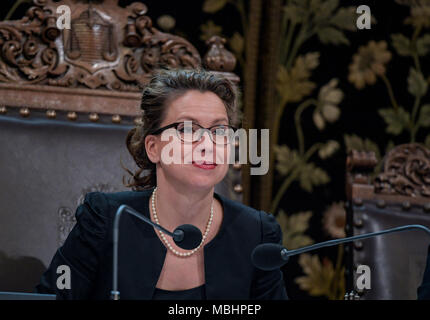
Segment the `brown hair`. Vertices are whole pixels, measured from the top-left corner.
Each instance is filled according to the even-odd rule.
[[[128,132],[126,143],[128,150],[139,168],[134,174],[129,169],[125,169],[132,177],[125,186],[131,187],[135,190],[150,188],[156,185],[156,166],[148,158],[145,147],[145,137],[152,132],[159,128],[165,116],[165,113],[170,102],[183,95],[190,90],[197,90],[201,92],[205,92],[209,91],[215,93],[224,103],[229,121],[232,126],[237,125],[238,120],[237,113],[237,90],[234,84],[226,78],[212,72],[203,70],[196,70],[181,69],[177,70],[161,70],[155,73],[147,86],[144,88],[141,100],[142,118],[142,122]],[[146,175],[140,176],[146,170]]]

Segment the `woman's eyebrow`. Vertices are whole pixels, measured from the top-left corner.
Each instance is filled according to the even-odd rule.
[[[199,121],[194,118],[190,116],[183,116],[176,120],[178,122],[189,120],[191,120],[191,121],[199,124]],[[212,122],[212,124],[215,124],[223,121],[228,122],[228,119],[224,117],[222,117],[220,118],[214,119]]]

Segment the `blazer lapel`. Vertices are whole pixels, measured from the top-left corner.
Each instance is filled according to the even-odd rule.
[[[124,268],[119,267],[119,289],[121,293],[121,297],[125,299],[142,299],[147,300],[152,299],[153,294],[163,266],[167,250],[157,236],[153,227],[134,216],[128,215],[124,217],[120,221],[123,236],[120,236],[119,244],[121,255],[119,255],[120,261],[124,261],[122,264]],[[130,201],[129,205],[136,210],[149,218],[149,208],[148,201],[152,191],[142,191],[142,197]],[[133,288],[128,291],[127,288]]]

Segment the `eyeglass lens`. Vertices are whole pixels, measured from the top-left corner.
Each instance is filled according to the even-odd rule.
[[[177,132],[178,136],[182,141],[187,142],[196,142],[200,140],[203,135],[205,131],[210,131],[207,129],[203,128],[198,125],[194,123],[180,123],[177,127]],[[227,144],[229,143],[234,132],[232,128],[223,125],[219,125],[211,128],[210,132],[211,132],[210,136],[211,140],[217,144]]]

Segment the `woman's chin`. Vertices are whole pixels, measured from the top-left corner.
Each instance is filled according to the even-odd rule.
[[[213,179],[209,179],[202,177],[193,177],[191,180],[189,176],[187,180],[187,184],[190,188],[195,189],[193,188],[201,190],[204,189],[210,189],[214,187],[219,181],[212,178]]]
[[[191,188],[204,189],[209,189],[213,187],[221,181],[223,177],[218,174],[208,175],[209,174],[194,173],[190,174],[186,176],[185,176],[183,181],[186,181],[187,185],[191,187]]]

